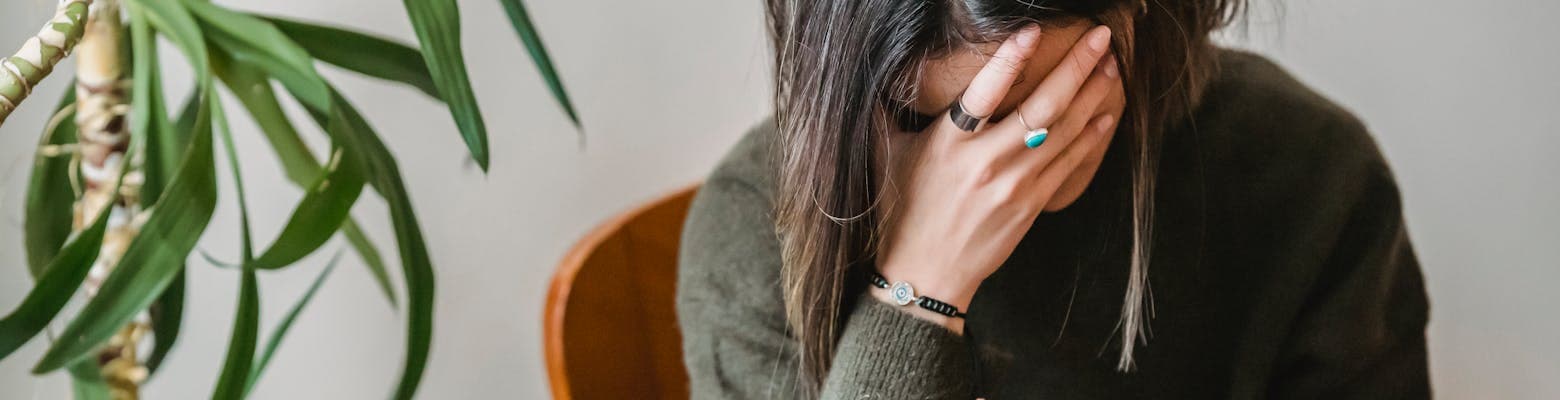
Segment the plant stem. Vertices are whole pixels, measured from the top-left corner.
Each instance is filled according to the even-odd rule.
[[[54,17],[33,37],[29,39],[23,45],[13,56],[0,60],[0,125],[10,114],[31,92],[38,83],[51,72],[54,66],[69,53],[83,35],[83,24],[92,0],[61,0]]]
[[[76,121],[79,128],[76,160],[83,177],[84,192],[76,207],[76,224],[78,228],[102,212],[112,213],[100,253],[84,284],[87,295],[95,294],[136,236],[145,217],[139,203],[139,191],[144,178],[139,168],[141,160],[126,159],[125,155],[133,140],[125,119],[129,109],[124,67],[126,62],[120,55],[124,42],[119,3],[115,0],[100,0],[91,8],[81,41],[77,49]],[[150,331],[149,316],[143,312],[110,340],[98,354],[99,369],[114,398],[120,400],[138,399],[139,386],[149,373],[137,357],[139,341]],[[123,175],[124,182],[117,182],[124,168],[132,169]],[[119,188],[118,197],[113,192],[115,187]]]

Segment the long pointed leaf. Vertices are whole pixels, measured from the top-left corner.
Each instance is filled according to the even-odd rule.
[[[329,89],[314,67],[312,59],[306,50],[294,42],[269,22],[250,15],[233,11],[213,4],[188,0],[182,0],[184,4],[192,11],[213,42],[233,53],[240,63],[252,63],[267,71],[306,103],[318,107],[329,105]],[[242,53],[231,49],[245,49]]]
[[[300,299],[296,301],[289,311],[272,331],[266,345],[260,353],[250,374],[245,392],[248,393],[253,386],[260,378],[275,352],[302,311],[311,301],[326,279],[334,269],[340,258],[339,251],[326,265]]]
[[[524,5],[521,0],[500,0],[504,7],[511,23],[555,99],[564,110],[571,121],[577,127],[581,126],[578,116],[546,49],[538,34]]]
[[[374,131],[350,103],[333,91],[333,107],[327,110],[311,109],[311,113],[330,135],[348,151],[346,161],[361,163],[369,182],[387,202],[398,241],[408,304],[407,347],[402,373],[394,398],[400,400],[411,399],[415,394],[426,366],[432,336],[433,302],[435,287],[433,266],[407,191],[394,158]]]
[[[220,102],[211,102],[212,120],[216,131],[222,136],[236,192],[236,196],[239,207],[242,266],[240,292],[227,354],[212,399],[243,399],[249,385],[248,381],[257,343],[259,319],[259,302],[250,225],[245,191],[237,152]]]
[[[186,283],[185,273],[181,271],[159,297],[149,310],[154,338],[152,353],[148,356],[145,366],[150,374],[155,374],[164,362],[176,343],[182,327],[182,321]]]
[[[144,204],[155,204],[172,173],[178,166],[184,148],[168,119],[162,86],[157,44],[152,29],[143,9],[130,8],[130,42],[133,64],[132,94],[130,122],[133,137],[146,143],[143,173],[145,179],[140,191]]]
[[[351,106],[332,89],[327,88],[331,99],[323,104],[313,98],[312,87],[314,80],[298,77],[311,71],[301,72],[265,52],[252,49],[253,45],[243,41],[222,39],[220,35],[215,35],[217,44],[234,53],[236,59],[262,69],[282,83],[305,106],[337,144],[347,150],[346,161],[361,163],[369,181],[385,199],[391,210],[392,221],[396,231],[407,289],[408,307],[407,352],[395,398],[408,399],[415,393],[426,365],[431,340],[434,286],[432,265],[408,195],[393,157],[356,110],[342,110]],[[247,59],[243,52],[250,52]]]
[[[70,186],[69,157],[41,152],[36,156],[26,200],[25,238],[30,272],[35,279],[50,269],[48,265],[55,260],[71,231],[73,216],[71,204],[74,200],[74,193]],[[73,392],[75,400],[109,400],[109,388],[99,377],[96,367],[89,362],[79,362],[71,366]],[[45,132],[39,146],[53,146],[74,143],[77,127],[70,113],[61,113],[75,102],[75,83],[70,82],[55,112],[58,121],[52,130]]]
[[[69,158],[62,155],[40,152],[36,156],[26,202],[25,238],[30,272],[35,279],[40,277],[59,253],[71,232],[74,211],[69,206],[74,200],[74,193],[70,185]],[[56,123],[51,130],[45,132],[40,141],[40,146],[56,146],[75,142],[77,127],[70,113],[62,111],[75,103],[75,82],[66,85],[66,89],[55,111]],[[109,400],[109,388],[100,378],[96,367],[89,362],[79,362],[71,366],[72,384],[75,400]]]
[[[64,247],[57,257],[53,258],[33,288],[15,310],[0,320],[0,359],[4,359],[44,329],[72,297],[97,259],[110,212],[104,209],[91,225]]]
[[[339,162],[339,150],[327,169],[310,184],[304,198],[296,206],[289,220],[275,241],[250,264],[259,269],[279,269],[292,264],[318,249],[341,227],[362,190],[364,184],[362,176],[355,164]],[[213,58],[219,76],[231,85],[250,92],[240,96],[253,97],[255,89],[267,90],[268,86],[262,75],[255,71],[229,61],[225,52],[218,51]],[[280,142],[292,147],[289,151],[306,152],[300,139],[295,141],[294,137],[278,138]],[[292,130],[283,115],[263,115],[270,125],[287,125],[286,130]],[[246,103],[264,103],[266,99],[251,98]],[[275,104],[255,104],[264,109]],[[286,136],[286,132],[269,136]],[[262,109],[267,113],[279,111]],[[294,168],[309,168],[301,165]]]
[[[234,315],[233,332],[228,345],[228,352],[212,399],[242,399],[249,385],[248,381],[256,347],[258,332],[258,290],[256,280],[256,270],[251,266],[243,266],[238,305]]]
[[[274,17],[262,17],[274,25],[316,59],[369,76],[408,84],[436,99],[440,99],[440,94],[419,50],[395,41],[359,32],[333,27]]]
[[[292,264],[318,249],[342,226],[364,186],[364,180],[355,163],[335,161],[324,177],[311,186],[302,201],[298,204],[289,220],[276,240],[252,263],[255,268],[266,269],[278,269]]]
[[[305,188],[319,177],[322,168],[287,116],[278,100],[265,71],[251,64],[231,61],[235,57],[258,58],[254,56],[233,56],[228,53],[234,50],[225,48],[219,53],[217,75],[246,109],[260,128],[277,157],[287,178],[298,186]],[[250,50],[246,46],[239,50]]]
[[[489,163],[489,147],[485,125],[469,80],[462,50],[459,11],[455,0],[403,0],[417,35],[425,62],[433,76],[442,98],[448,106],[472,157],[483,171],[487,170]]]
[[[392,283],[388,275],[386,266],[375,244],[370,240],[353,219],[348,219],[342,226],[342,233],[360,256],[366,267],[370,270],[382,292],[394,308],[400,306]]]
[[[209,119],[204,111],[198,117],[190,148],[164,195],[136,238],[130,244],[118,264],[97,293],[68,325],[34,368],[34,373],[44,373],[55,370],[86,356],[99,344],[105,341],[138,313],[148,307],[181,270],[184,261],[208,223],[215,204],[216,194]],[[210,95],[202,95],[203,102],[210,101]]]
[[[41,276],[49,263],[58,253],[71,232],[73,217],[71,205],[75,196],[70,184],[70,157],[62,155],[39,152],[35,157],[25,203],[24,237],[28,260],[29,271],[33,277]],[[58,146],[75,142],[77,127],[70,115],[61,112],[75,104],[75,86],[73,82],[68,86],[57,107],[55,113],[60,122],[51,130],[43,133],[39,146]]]
[[[73,400],[113,400],[106,382],[101,379],[100,371],[95,364],[95,360],[85,359],[72,364],[69,368],[72,378]]]
[[[282,109],[264,71],[249,64],[229,62],[219,63],[218,75],[241,102],[260,126],[289,179],[295,184],[306,189],[311,188],[323,171]],[[339,228],[363,259],[388,301],[394,306],[398,303],[384,263],[375,245],[357,228],[357,224],[349,218]],[[257,58],[263,56],[250,56],[246,58]],[[224,59],[225,55],[213,59]]]
[[[129,0],[127,4],[133,12],[143,12],[149,22],[180,48],[195,70],[198,81],[208,81],[210,74],[208,64],[207,45],[205,41],[205,35],[183,2],[163,0]]]

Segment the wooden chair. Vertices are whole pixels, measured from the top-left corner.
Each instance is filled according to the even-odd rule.
[[[555,399],[688,399],[688,380],[682,360],[681,341],[674,305],[678,251],[683,223],[697,185],[682,189],[613,218],[582,238],[561,262],[552,280],[545,305],[544,326],[545,354],[549,379]]]

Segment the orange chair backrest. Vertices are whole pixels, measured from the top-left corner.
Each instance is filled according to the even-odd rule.
[[[580,240],[559,265],[550,286],[544,316],[544,335],[547,369],[555,399],[687,399],[689,395],[675,310],[677,258],[682,226],[697,186],[691,186],[613,218]]]

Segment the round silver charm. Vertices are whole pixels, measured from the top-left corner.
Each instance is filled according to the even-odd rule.
[[[899,281],[893,284],[889,289],[891,298],[899,305],[902,306],[912,303],[916,298],[913,288],[906,282]]]

